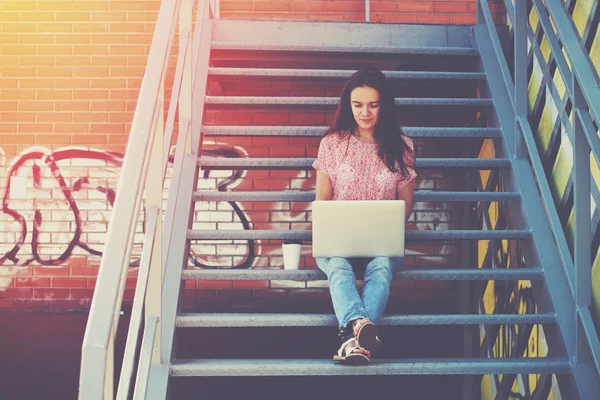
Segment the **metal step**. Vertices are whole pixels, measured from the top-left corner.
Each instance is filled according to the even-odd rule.
[[[312,230],[188,230],[187,238],[194,240],[295,240],[312,241]],[[531,239],[531,230],[420,230],[407,230],[405,236],[407,241],[424,240],[481,240],[504,239]]]
[[[318,78],[345,79],[351,76],[356,70],[303,69],[267,68],[220,68],[212,67],[208,69],[209,78],[229,78],[233,77],[240,78],[246,77],[251,78],[284,78],[305,79]],[[435,79],[454,80],[486,80],[486,74],[474,72],[448,72],[426,71],[382,71],[385,76],[390,79],[422,79],[431,80]]]
[[[304,97],[264,96],[206,96],[206,104],[210,106],[290,106],[319,107],[326,106],[335,107],[339,102],[339,97]],[[484,107],[493,105],[493,99],[473,98],[394,98],[395,106],[448,106],[471,107]]]
[[[329,46],[327,45],[315,45],[289,44],[283,45],[275,43],[250,44],[244,43],[218,42],[216,41],[211,43],[211,50],[225,50],[261,52],[293,52],[322,53],[361,53],[384,54],[403,54],[426,55],[461,56],[479,56],[478,49],[470,47],[453,47],[419,46],[404,47],[400,46],[377,46],[373,45],[369,46],[362,45],[358,46],[346,45]]]
[[[446,269],[407,269],[399,271],[394,276],[394,280],[464,281],[507,280],[542,280],[544,276],[542,268],[467,268],[455,269],[450,268]],[[289,280],[308,281],[327,280],[326,276],[321,270],[253,269],[185,269],[182,274],[182,279],[197,280]]]
[[[186,313],[178,316],[176,320],[176,326],[182,328],[217,327],[334,327],[338,325],[335,315],[317,314],[289,314],[275,313],[261,314],[239,313]],[[556,314],[512,314],[499,315],[493,314],[483,315],[448,314],[444,315],[398,315],[384,316],[377,325],[386,326],[425,325],[482,325],[523,324],[546,324],[555,322]]]
[[[283,136],[306,137],[322,137],[327,129],[325,126],[203,126],[202,131],[205,136]],[[407,136],[415,138],[420,137],[425,138],[432,137],[436,138],[441,137],[468,138],[502,138],[502,129],[492,128],[446,127],[401,127],[403,131]]]
[[[233,169],[311,169],[316,158],[230,158],[206,156],[202,156],[197,160],[197,165],[206,169],[220,169],[224,170]],[[489,169],[508,168],[512,165],[510,159],[498,158],[416,158],[416,168],[474,168],[484,170]]]
[[[553,374],[570,373],[570,364],[566,358],[556,357],[544,358],[502,358],[492,359],[480,358],[448,359],[398,359],[373,360],[369,366],[355,366],[351,367],[338,364],[329,359],[234,359],[194,360],[175,360],[171,366],[171,376],[177,377],[194,376],[297,376],[352,375],[362,376],[367,375],[446,375],[469,374],[477,375],[486,374],[534,374],[549,373]]]
[[[280,201],[311,202],[315,200],[315,191],[298,191],[264,192],[248,192],[236,191],[232,192],[204,191],[196,192],[193,197],[194,201]],[[439,201],[442,202],[487,202],[520,201],[520,194],[517,192],[477,192],[445,191],[433,191],[417,190],[414,194],[414,201],[419,202]]]

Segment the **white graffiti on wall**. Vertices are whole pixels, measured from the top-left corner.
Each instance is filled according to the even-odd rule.
[[[15,276],[31,265],[42,265],[50,268],[68,265],[75,258],[97,264],[103,250],[123,157],[121,154],[81,147],[66,147],[52,151],[43,147],[31,147],[17,156],[7,166],[4,151],[0,148],[1,161],[0,176],[2,180],[2,212],[0,216],[0,290],[7,287]],[[254,215],[268,215],[264,223],[279,227],[286,226],[295,229],[310,229],[310,203],[292,208],[289,202],[275,202],[255,214],[234,202],[196,204],[194,227],[202,229],[252,229],[256,221],[252,220]],[[258,267],[272,267],[281,265],[281,251],[277,246],[251,241],[231,241],[227,243],[204,242],[192,244],[189,257],[191,265],[208,268],[229,267],[239,268]],[[246,177],[244,171],[204,171],[197,184],[201,190],[229,190],[239,186]],[[248,157],[244,149],[226,144],[207,145],[206,152],[221,157]],[[423,251],[407,249],[407,254],[421,257],[434,265],[444,261],[440,257],[452,254],[452,247],[442,246],[434,256]],[[428,223],[419,223],[419,229],[436,229],[439,213],[434,208],[421,206],[420,216]],[[143,210],[136,228],[132,264],[135,264],[140,254],[144,229]],[[299,171],[296,176],[289,176],[294,182],[302,182],[294,189],[311,190],[315,186],[306,171]],[[164,196],[166,200],[168,186],[169,168]],[[310,249],[305,249],[302,254],[309,257]],[[271,190],[284,190],[285,188],[272,187]]]

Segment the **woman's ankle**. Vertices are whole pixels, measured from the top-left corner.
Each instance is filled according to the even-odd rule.
[[[343,343],[350,339],[354,337],[353,330],[347,326],[347,327],[339,329],[338,336],[339,336],[342,343]]]

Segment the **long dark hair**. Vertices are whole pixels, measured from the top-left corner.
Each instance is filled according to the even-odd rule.
[[[403,139],[403,134],[396,117],[396,108],[393,95],[389,87],[389,83],[381,71],[374,68],[360,69],[349,78],[343,90],[333,123],[324,134],[337,134],[341,137],[348,134],[348,140],[357,127],[351,107],[351,94],[354,89],[360,87],[369,87],[375,89],[380,95],[380,108],[378,121],[374,129],[374,139],[378,146],[378,155],[386,164],[392,173],[400,171],[407,179],[409,175],[408,167],[414,168],[414,165],[408,165],[404,159],[405,154],[413,156],[412,151]],[[407,159],[414,159],[412,156]]]

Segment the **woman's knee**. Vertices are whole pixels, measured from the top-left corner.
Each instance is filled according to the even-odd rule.
[[[329,271],[332,272],[352,271],[352,267],[348,260],[342,257],[333,257],[329,259],[328,266]]]
[[[398,268],[397,262],[389,257],[375,257],[369,264],[365,272],[365,279],[369,279],[371,277],[378,277],[385,280],[390,281],[392,280],[394,275]]]
[[[349,272],[353,273],[352,267],[348,260],[342,257],[333,257],[329,258],[317,258],[316,261],[318,268],[322,271],[329,277],[333,274],[340,273],[345,273]]]

